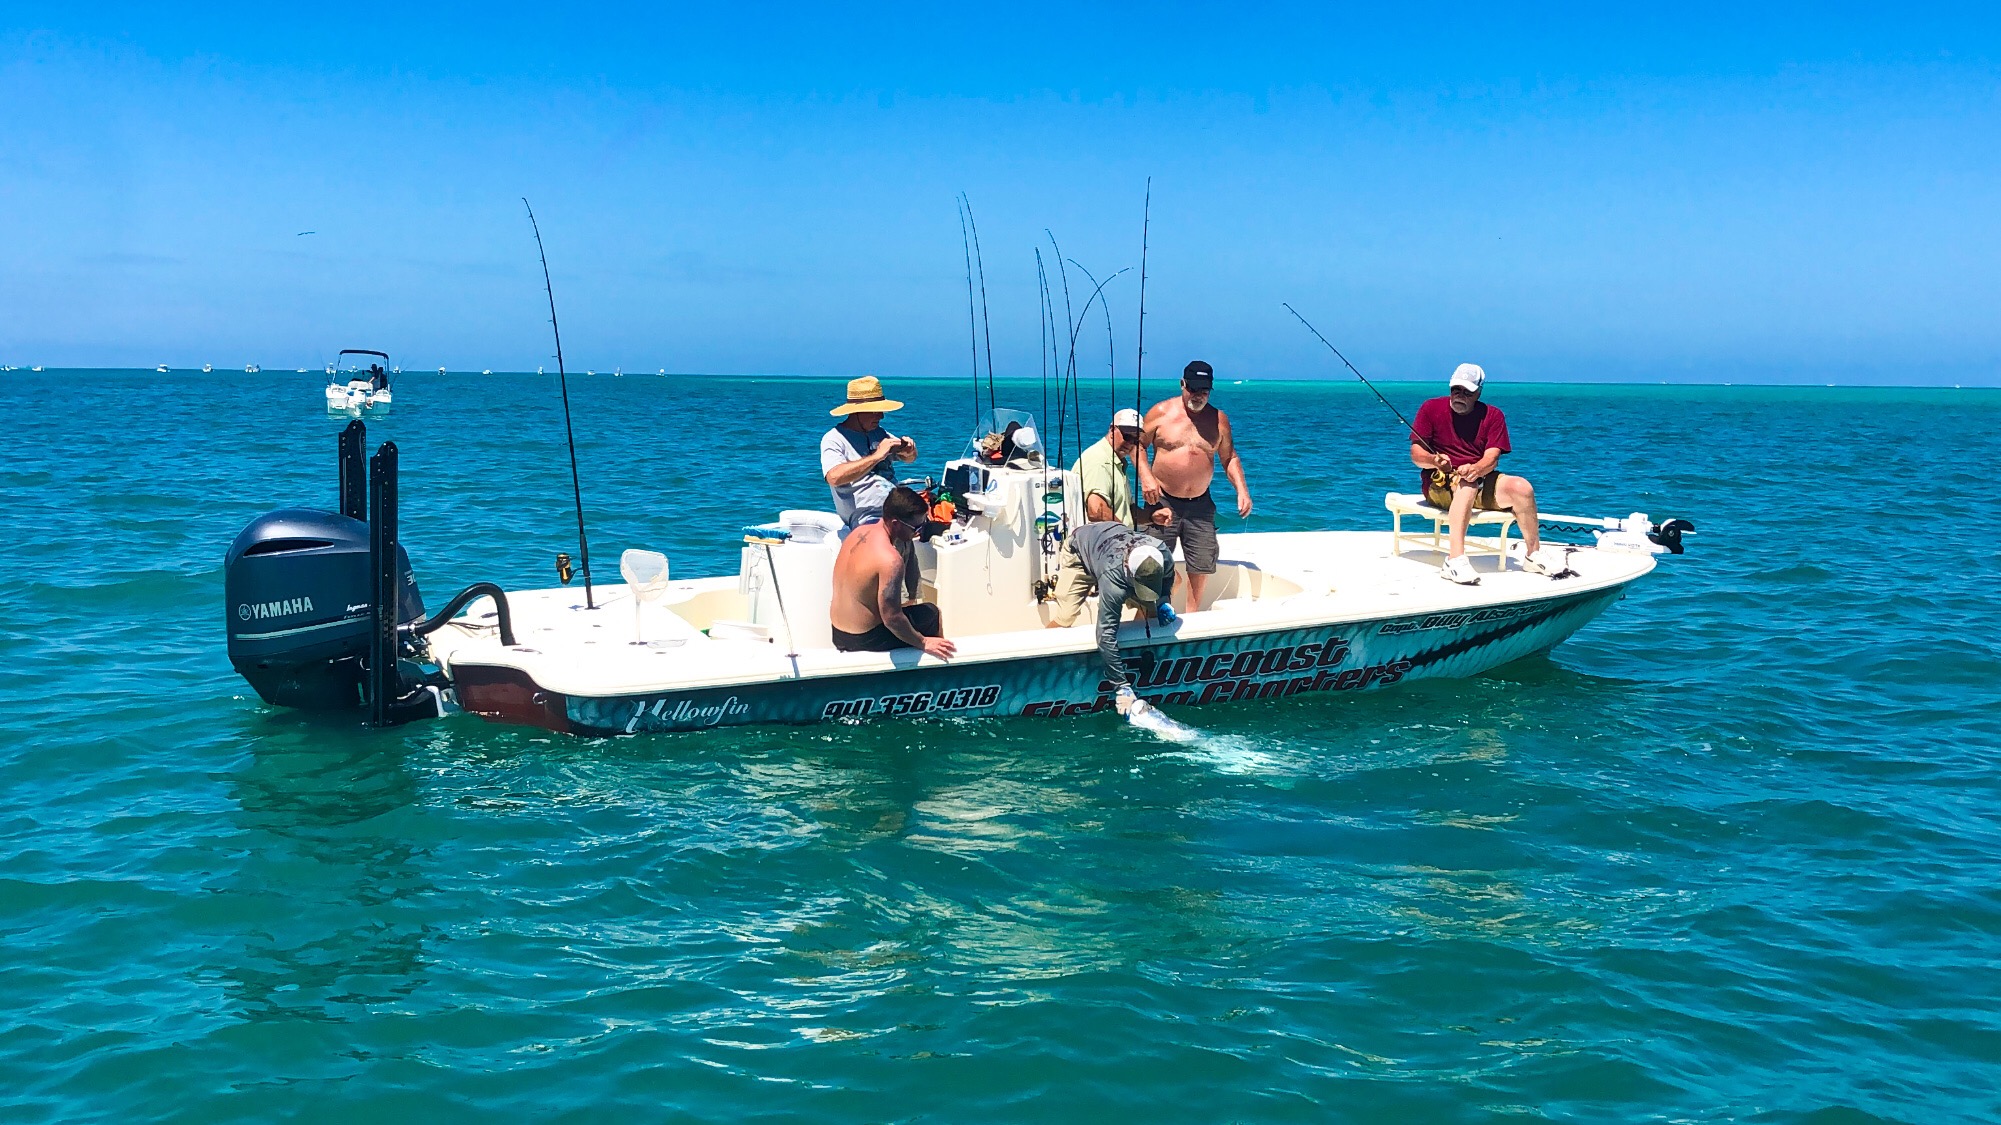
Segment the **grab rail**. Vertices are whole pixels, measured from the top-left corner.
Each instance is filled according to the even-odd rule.
[[[487,596],[495,600],[501,644],[512,647],[516,644],[511,621],[511,612],[505,591],[493,582],[477,582],[465,588],[451,599],[436,613],[400,627],[402,633],[412,637],[421,637],[435,631],[453,619],[459,611],[478,597]]]

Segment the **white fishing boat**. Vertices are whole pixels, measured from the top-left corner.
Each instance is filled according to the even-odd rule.
[[[201,369],[203,374],[208,374],[213,372],[213,365],[205,362]]]
[[[390,377],[384,366],[389,358],[385,352],[362,349],[343,349],[335,362],[326,366],[331,377],[340,361],[349,355],[375,356],[380,362],[371,362],[366,372],[350,365],[347,370],[355,374],[345,380],[335,375],[325,389],[325,401],[328,412],[357,414],[363,411],[390,406],[393,402]]]
[[[252,374],[261,373],[261,366],[254,364],[247,364],[244,369],[245,373]]]
[[[154,371],[159,374],[166,374],[170,373],[170,368],[165,363],[156,365]]]
[[[835,650],[828,613],[842,524],[832,513],[797,510],[745,529],[737,573],[670,579],[664,556],[630,549],[620,561],[624,584],[508,591],[477,582],[428,617],[396,535],[396,449],[387,443],[370,464],[375,521],[362,523],[360,432],[352,422],[343,437],[341,514],[292,509],[261,517],[236,538],[225,564],[231,661],[268,703],[301,707],[367,706],[378,725],[457,710],[578,735],[615,735],[745,724],[985,716],[1068,717],[1113,709],[1089,609],[1077,627],[1049,628],[1056,539],[1076,516],[1063,473],[1028,455],[997,466],[976,442],[945,467],[943,488],[961,501],[957,516],[916,548],[923,600],[937,605],[957,656],[943,661],[909,649],[884,654]],[[1655,568],[1657,552],[1679,553],[1686,522],[1636,516],[1596,521],[1597,539],[1565,548],[1567,566],[1554,577],[1525,570],[1507,552],[1507,529],[1472,542],[1488,549],[1476,587],[1441,580],[1437,536],[1400,530],[1249,533],[1222,536],[1222,560],[1203,597],[1170,624],[1125,624],[1121,643],[1141,696],[1161,708],[1228,702],[1272,707],[1297,694],[1375,690],[1421,678],[1470,676],[1555,646],[1584,626]]]

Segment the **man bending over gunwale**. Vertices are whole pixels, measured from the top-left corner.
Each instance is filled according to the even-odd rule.
[[[906,568],[911,565],[904,550],[915,538],[926,517],[923,499],[909,488],[897,486],[882,503],[880,519],[851,531],[843,541],[834,566],[831,623],[835,647],[843,652],[888,651],[911,646],[942,660],[955,655],[955,645],[942,637],[942,623],[937,606],[925,603],[904,604]]]

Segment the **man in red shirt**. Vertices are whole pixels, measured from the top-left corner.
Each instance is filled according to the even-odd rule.
[[[1444,578],[1463,584],[1477,584],[1480,578],[1464,555],[1464,539],[1473,509],[1512,511],[1521,530],[1526,551],[1523,566],[1534,573],[1552,573],[1562,568],[1562,562],[1541,549],[1534,489],[1527,479],[1494,471],[1501,455],[1511,450],[1503,411],[1481,401],[1485,372],[1477,364],[1461,363],[1451,377],[1448,396],[1430,399],[1419,408],[1412,426],[1411,460],[1421,471],[1423,493],[1432,504],[1449,511],[1450,531],[1449,556],[1442,571]]]

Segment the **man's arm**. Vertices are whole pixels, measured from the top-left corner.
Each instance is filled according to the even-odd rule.
[[[1410,448],[1412,465],[1421,469],[1450,469],[1450,459],[1444,454],[1431,452],[1421,444],[1413,442]]]
[[[954,644],[942,638],[924,637],[909,621],[903,606],[902,589],[904,578],[902,561],[899,557],[895,565],[881,566],[878,590],[878,614],[884,626],[907,645],[941,659],[948,659],[956,652]]]
[[[1093,492],[1086,496],[1085,509],[1087,522],[1096,522],[1117,521],[1118,517],[1109,501],[1101,493]]]
[[[837,487],[853,484],[872,471],[884,460],[901,449],[903,439],[887,439],[876,446],[874,450],[853,460],[843,462],[828,469],[823,474],[828,484]],[[902,460],[912,460],[915,456],[913,452]]]
[[[1148,454],[1155,446],[1157,428],[1161,418],[1161,410],[1157,406],[1144,417],[1139,448],[1134,451],[1134,459],[1144,501],[1148,504],[1159,504],[1162,488],[1152,472]]]
[[[1497,464],[1502,451],[1496,448],[1488,448],[1478,461],[1459,467],[1456,473],[1462,482],[1469,485],[1476,484],[1492,471]]]
[[[1117,635],[1123,610],[1131,592],[1129,583],[1122,569],[1099,580],[1099,610],[1096,631],[1097,645],[1108,676],[1115,690],[1131,684],[1130,676],[1119,649]]]
[[[1247,487],[1243,467],[1234,444],[1233,433],[1227,414],[1218,409],[1218,457],[1222,462],[1226,476],[1231,482],[1237,494],[1237,505],[1240,518],[1248,517],[1253,509],[1253,502]]]
[[[896,445],[896,451],[892,454],[896,460],[903,462],[914,462],[917,458],[917,448],[914,439],[907,437],[891,437],[886,444]]]

